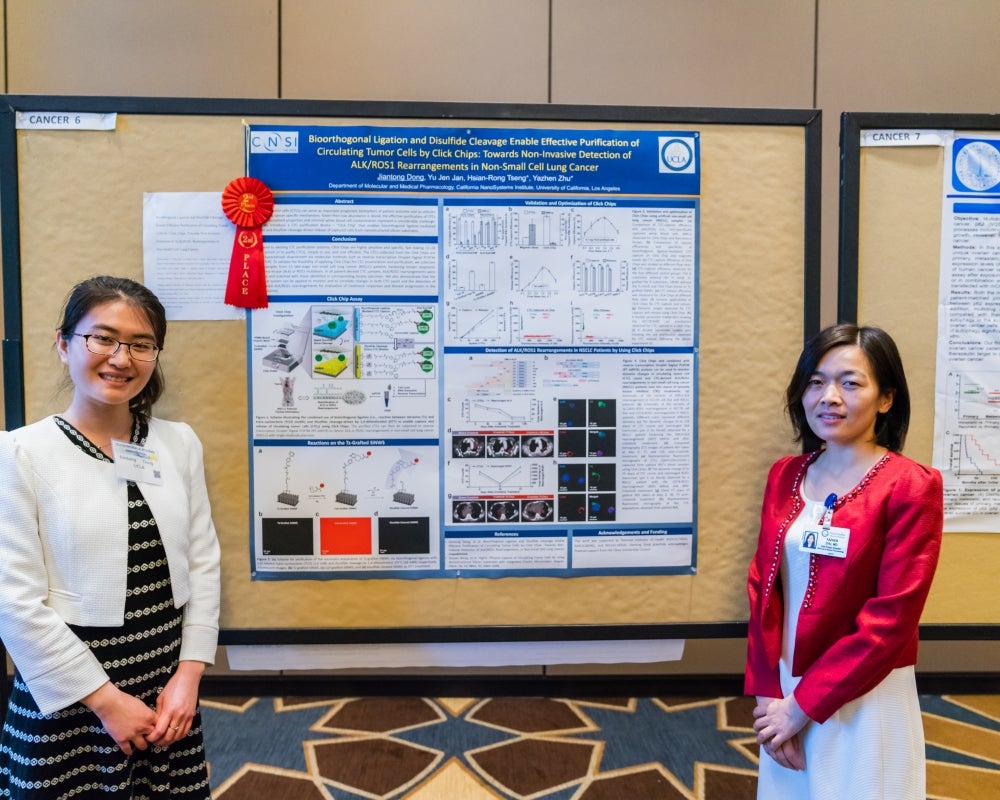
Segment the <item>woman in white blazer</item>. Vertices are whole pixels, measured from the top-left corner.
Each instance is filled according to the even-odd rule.
[[[206,489],[200,441],[188,425],[154,418],[151,408],[164,389],[159,359],[167,328],[163,306],[147,288],[129,279],[100,276],[83,281],[71,290],[54,343],[72,384],[72,399],[66,411],[0,436],[0,635],[17,669],[0,744],[0,796],[18,798],[107,795],[133,798],[210,798],[197,698],[201,675],[216,653],[219,609],[219,550]]]

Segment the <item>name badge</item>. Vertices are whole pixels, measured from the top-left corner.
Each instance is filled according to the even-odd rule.
[[[155,485],[162,485],[162,476],[156,451],[134,443],[112,440],[113,456],[118,477],[127,480]]]
[[[825,527],[814,530],[806,530],[803,534],[799,550],[806,552],[842,558],[846,558],[850,533],[850,529],[838,527]]]

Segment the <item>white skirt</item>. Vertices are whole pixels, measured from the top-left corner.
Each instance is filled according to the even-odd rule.
[[[925,744],[914,667],[894,669],[879,685],[863,696],[846,704],[823,724],[810,722],[799,735],[803,741],[806,766],[805,771],[793,771],[780,766],[761,748],[757,800],[922,800],[926,800]],[[798,679],[791,678],[783,661],[781,667],[782,690],[787,694],[793,690]]]

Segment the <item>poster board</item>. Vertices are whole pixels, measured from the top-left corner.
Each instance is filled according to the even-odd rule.
[[[648,108],[7,96],[0,112],[0,139],[5,157],[1,190],[5,318],[5,393],[8,428],[64,409],[67,399],[51,341],[60,306],[72,284],[94,273],[112,273],[142,280],[142,197],[147,192],[218,192],[243,170],[245,124],[520,126],[636,130],[674,128],[697,131],[702,144],[697,520],[697,569],[694,575],[558,578],[464,578],[254,582],[249,575],[245,323],[241,321],[172,321],[163,360],[168,387],[156,414],[190,422],[205,444],[207,478],[223,554],[222,644],[241,644],[641,638],[742,635],[746,617],[745,573],[755,545],[760,494],[769,464],[794,448],[781,409],[783,390],[804,338],[818,328],[820,115],[817,111]],[[30,111],[116,113],[113,131],[17,130],[16,114]]]
[[[906,368],[913,410],[904,453],[925,464],[933,463],[935,391],[942,239],[942,186],[946,164],[946,150],[934,133],[981,132],[990,136],[1000,135],[1000,115],[846,113],[841,117],[842,178],[839,280],[839,319],[884,327],[896,339]],[[940,562],[922,620],[921,637],[947,639],[995,639],[1000,633],[1000,594],[993,576],[1000,559],[1000,536],[994,533],[950,532],[944,535]],[[879,141],[896,142],[896,146],[880,146]],[[920,134],[930,145],[918,143]]]

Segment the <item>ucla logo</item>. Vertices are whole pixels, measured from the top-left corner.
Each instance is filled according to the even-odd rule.
[[[662,136],[658,137],[659,167],[659,173],[696,173],[695,140],[694,136],[675,136]]]
[[[291,153],[298,153],[298,131],[261,131],[254,130],[250,136],[250,153],[284,154]]]

